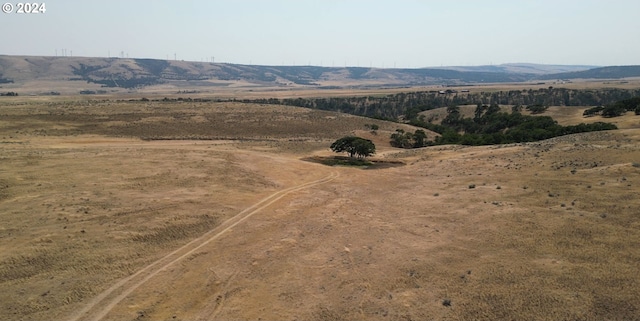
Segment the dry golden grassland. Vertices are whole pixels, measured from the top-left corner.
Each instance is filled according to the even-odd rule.
[[[289,107],[228,103],[183,103],[8,99],[0,103],[0,320],[95,319],[142,320],[294,320],[507,320],[631,320],[640,318],[640,210],[640,117],[629,115],[616,119],[620,130],[567,136],[534,143],[478,147],[438,146],[412,150],[393,149],[388,144],[388,135],[401,125],[347,115]],[[333,140],[354,133],[375,140],[380,160],[402,161],[405,166],[370,169],[323,166],[303,158],[331,155],[328,147]],[[565,125],[580,120],[581,110],[556,108],[547,111]],[[377,135],[363,130],[371,122],[380,125]]]
[[[389,87],[376,82],[368,84],[360,83],[361,87],[355,86],[352,80],[321,82],[323,86],[329,86],[336,87],[330,89],[299,85],[291,86],[271,86],[243,81],[226,81],[195,83],[173,82],[141,88],[135,90],[119,88],[105,88],[98,84],[81,81],[70,81],[62,79],[40,80],[29,80],[12,84],[5,84],[1,86],[3,92],[11,91],[18,92],[23,100],[26,96],[32,101],[66,101],[70,99],[78,99],[77,95],[83,90],[100,91],[102,94],[81,96],[82,99],[139,99],[144,97],[169,98],[189,97],[194,98],[211,98],[226,99],[295,98],[380,96],[412,91],[437,91],[447,89],[460,90],[468,90],[472,93],[531,89],[535,90],[553,87],[572,89],[600,89],[604,88],[637,89],[640,84],[640,78],[626,78],[622,80],[596,80],[592,79],[576,80],[569,82],[553,81],[522,83],[494,83],[454,86],[447,87],[439,85],[412,87]],[[52,90],[61,93],[61,96],[47,96]]]

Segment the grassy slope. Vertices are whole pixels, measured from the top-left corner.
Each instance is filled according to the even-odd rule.
[[[615,132],[579,134],[531,144],[481,147],[440,146],[407,151],[384,147],[384,140],[399,125],[350,116],[287,107],[231,104],[75,102],[45,103],[6,99],[0,124],[0,211],[3,223],[0,229],[0,314],[6,320],[63,318],[119,279],[130,274],[271,193],[321,176],[334,169],[298,160],[311,154],[328,155],[327,146],[335,139],[352,132],[379,141],[381,158],[404,160],[408,166],[372,171],[337,167],[341,177],[331,184],[286,198],[250,220],[228,236],[144,287],[112,312],[119,318],[135,319],[144,310],[148,319],[195,319],[203,310],[220,319],[381,319],[548,319],[634,319],[640,310],[637,299],[640,236],[636,208],[640,208],[637,185],[640,140],[635,119],[625,115],[624,129]],[[579,120],[578,111],[551,109],[562,123]],[[364,124],[373,122],[381,126],[377,136],[363,130]],[[139,137],[171,139],[167,141],[141,141]],[[211,306],[219,295],[225,304]],[[451,307],[442,306],[443,299],[451,300]]]

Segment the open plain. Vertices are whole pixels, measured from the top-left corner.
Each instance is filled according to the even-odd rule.
[[[640,117],[630,114],[616,119],[619,130],[571,135],[533,143],[475,147],[439,146],[408,150],[391,148],[387,138],[398,128],[412,130],[410,126],[330,112],[291,107],[235,103],[92,100],[73,98],[4,97],[0,106],[0,320],[428,320],[640,320]],[[378,169],[331,167],[304,160],[311,156],[329,156],[331,142],[350,133],[374,140],[378,150],[374,158],[405,164]],[[555,107],[547,111],[564,124],[581,123],[583,108]],[[380,125],[376,133],[365,130],[365,123]]]

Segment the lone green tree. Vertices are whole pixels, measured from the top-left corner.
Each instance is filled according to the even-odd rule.
[[[371,155],[375,153],[375,147],[374,143],[370,140],[359,137],[353,136],[347,136],[337,140],[330,146],[331,150],[337,153],[347,152],[352,159],[355,155],[358,158],[364,158]]]

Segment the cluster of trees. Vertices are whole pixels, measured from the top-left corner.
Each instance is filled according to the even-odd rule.
[[[347,152],[352,159],[355,156],[360,159],[364,158],[373,154],[374,154],[376,149],[374,143],[370,140],[355,136],[347,136],[337,140],[330,146],[331,150],[337,153]]]
[[[601,113],[604,109],[604,107],[602,106],[597,106],[588,109],[583,112],[583,116],[588,117],[594,116],[597,115],[601,115]]]
[[[599,114],[610,117],[632,110],[640,115],[640,90],[610,89],[584,90],[548,87],[550,88],[473,93],[460,93],[452,91],[441,93],[437,91],[405,93],[382,96],[280,99],[276,98],[249,100],[243,102],[287,105],[340,112],[393,121],[401,121],[439,133],[439,137],[432,141],[427,141],[424,130],[417,130],[413,133],[398,130],[391,135],[391,144],[396,147],[411,148],[440,144],[484,145],[529,142],[575,133],[616,129],[616,125],[600,122],[570,126],[561,126],[549,116],[528,116],[521,113],[523,106],[533,114],[542,114],[550,105],[571,106],[607,106],[587,110],[584,115]],[[447,115],[439,125],[426,120],[419,112],[447,106]],[[461,115],[458,105],[473,105],[477,106],[473,118],[466,118]],[[500,104],[514,106],[511,113],[501,112]],[[350,152],[336,144],[331,146],[347,152],[352,156],[357,154],[353,148]]]
[[[640,115],[640,97],[636,97],[628,99],[623,100],[604,106],[597,106],[586,110],[582,113],[586,117],[588,117],[596,115],[600,115],[604,117],[616,117],[624,115],[628,111],[634,111],[636,115]]]
[[[458,106],[447,107],[447,116],[443,119],[442,125],[437,126],[425,121],[423,116],[411,124],[433,130],[441,134],[435,141],[427,141],[424,145],[441,144],[486,145],[527,142],[536,141],[569,134],[585,132],[616,129],[616,125],[600,122],[589,124],[581,124],[573,126],[561,126],[549,116],[530,116],[521,114],[516,107],[511,113],[502,112],[498,104],[486,105],[478,104],[472,118],[466,118],[461,115]],[[398,137],[396,132],[391,137],[392,142]]]
[[[433,144],[427,141],[427,136],[424,130],[417,129],[414,133],[404,131],[401,129],[396,129],[396,132],[391,135],[391,145],[395,147],[404,148],[417,148],[427,146]]]
[[[0,96],[18,96],[18,93],[16,92],[8,92],[4,93],[0,93]]]
[[[548,108],[549,106],[538,104],[534,104],[536,105],[530,105],[525,108],[533,114],[541,114],[545,112]]]
[[[106,94],[107,92],[108,91],[102,90],[96,90],[98,91],[90,90],[83,90],[79,92],[79,93],[83,95],[89,95],[102,94]]]

